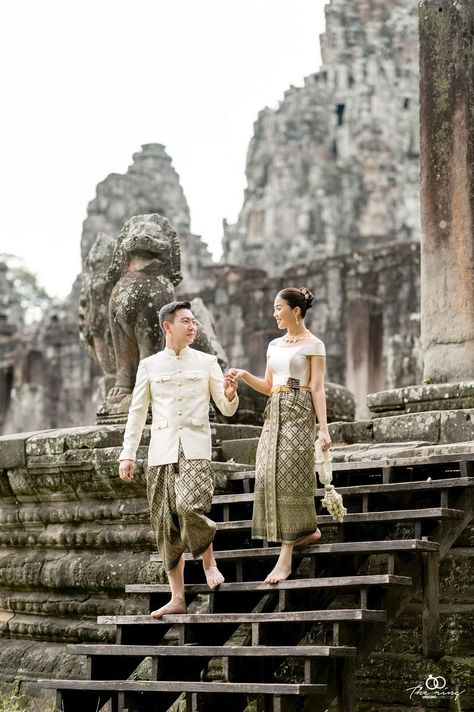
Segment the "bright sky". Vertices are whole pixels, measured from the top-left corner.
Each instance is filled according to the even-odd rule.
[[[324,0],[80,0],[22,0],[0,4],[1,117],[0,122],[0,251],[19,255],[53,295],[65,297],[80,269],[80,237],[88,203],[95,195],[96,184],[112,172],[124,173],[142,143],[164,143],[180,178],[191,211],[192,231],[202,235],[217,258],[220,254],[223,217],[235,222],[243,197],[246,152],[258,111],[266,106],[276,106],[290,84],[301,85],[303,78],[320,67],[319,36],[324,29]]]

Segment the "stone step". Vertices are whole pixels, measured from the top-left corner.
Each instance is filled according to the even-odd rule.
[[[246,646],[238,645],[216,645],[212,646],[187,644],[187,645],[87,645],[80,644],[73,646],[68,646],[68,650],[76,655],[101,656],[174,657],[309,657],[352,657],[356,655],[358,649],[352,646],[312,645],[302,645],[280,646],[250,645]]]
[[[328,623],[339,622],[386,622],[387,614],[385,610],[358,609],[333,609],[308,611],[256,613],[205,613],[177,614],[164,616],[160,619],[153,618],[149,615],[98,616],[97,621],[98,625],[131,625],[210,624],[214,625],[227,624],[279,623],[284,624],[307,622],[324,622]],[[69,645],[68,649],[75,653],[76,645]]]
[[[260,581],[256,582],[238,582],[224,583],[219,586],[218,593],[234,592],[261,592],[268,593],[281,590],[326,589],[350,589],[369,586],[409,586],[413,583],[410,577],[387,574],[381,575],[361,575],[304,579],[293,579],[282,581],[277,584],[267,584]],[[159,593],[169,593],[169,584],[130,584],[126,586],[126,593],[150,594]],[[208,588],[207,584],[185,584],[185,592],[192,594],[204,594],[217,593]]]
[[[248,439],[257,438],[261,435],[262,426],[227,423],[221,423],[211,422],[211,428],[215,433],[215,437],[220,441],[239,441],[243,439]]]
[[[383,511],[379,511],[356,513],[349,513],[345,515],[343,523],[335,522],[330,515],[318,515],[318,527],[335,526],[340,526],[357,523],[364,524],[426,520],[451,519],[462,519],[465,513],[461,510],[442,507],[434,508],[407,510]],[[251,529],[252,524],[251,520],[240,520],[236,521],[227,521],[217,522],[217,531],[223,531],[240,530],[245,531]]]
[[[397,540],[319,544],[297,548],[293,556],[303,556],[327,554],[334,555],[375,554],[406,552],[439,551],[439,546],[437,542],[413,539]],[[223,550],[214,552],[216,560],[227,561],[249,559],[253,560],[279,556],[280,547],[256,547],[248,549]],[[201,559],[194,559],[190,553],[184,554],[185,560],[202,564]],[[156,553],[150,556],[150,561],[162,563],[161,554]]]
[[[142,693],[177,692],[215,693],[222,694],[251,694],[300,695],[304,696],[325,694],[327,689],[324,684],[288,683],[255,683],[201,682],[187,681],[183,682],[169,681],[137,681],[129,680],[121,681],[99,680],[38,679],[38,684],[44,688],[62,691],[68,690],[106,692],[138,692]]]
[[[221,443],[222,452],[225,460],[231,460],[240,463],[246,463],[252,465],[255,463],[256,453],[259,438],[253,437],[255,438],[244,438],[240,440],[222,440]]]
[[[235,462],[229,462],[213,460],[211,462],[211,467],[214,472],[224,473],[231,477],[237,476],[240,472],[248,472],[248,465]]]

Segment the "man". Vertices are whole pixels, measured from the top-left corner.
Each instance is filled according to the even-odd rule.
[[[214,589],[225,580],[216,565],[212,545],[216,526],[205,514],[211,509],[213,490],[213,477],[211,467],[211,434],[209,420],[209,406],[210,394],[221,413],[229,416],[234,414],[238,406],[236,387],[225,381],[216,357],[190,348],[196,336],[196,323],[188,301],[167,303],[159,312],[159,321],[166,338],[166,346],[162,351],[142,360],[139,364],[120,457],[119,475],[124,482],[131,482],[134,476],[136,452],[146,420],[150,401],[152,406],[151,439],[148,452],[147,493],[150,509],[151,522],[169,579],[171,591],[171,601],[151,614],[155,619],[167,614],[186,613],[184,590],[184,553],[188,548],[195,558],[202,556],[204,570],[209,588]]]

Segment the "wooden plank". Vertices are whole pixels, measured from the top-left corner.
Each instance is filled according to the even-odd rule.
[[[255,470],[245,470],[247,471],[242,471],[234,473],[229,474],[227,478],[230,481],[236,481],[249,479],[253,479],[255,476]]]
[[[376,511],[365,513],[351,513],[344,516],[344,524],[357,523],[372,523],[410,521],[414,521],[422,519],[461,519],[465,513],[461,510],[440,507],[438,508],[432,508],[408,510],[380,511]],[[246,530],[250,530],[252,524],[251,520],[240,520],[228,522],[217,522],[217,531]],[[337,524],[330,515],[318,515],[318,527],[333,526]]]
[[[237,624],[250,623],[281,623],[286,624],[290,623],[336,621],[383,622],[387,620],[386,612],[382,610],[360,609],[336,609],[332,610],[259,613],[230,613],[198,614],[181,614],[165,616],[159,620],[146,615],[99,616],[97,620],[98,624],[129,625],[149,625],[192,624],[223,624],[230,623]],[[74,653],[78,644],[69,644],[67,649]]]
[[[56,679],[41,679],[37,681],[41,687],[49,689],[65,690],[137,692],[167,692],[165,691],[208,693],[260,694],[311,695],[326,693],[326,685],[321,684],[273,683],[268,684],[262,683],[248,683],[244,682],[232,683],[219,682],[171,681],[115,681],[105,680],[101,681]]]
[[[219,586],[218,593],[229,592],[242,592],[261,591],[267,593],[280,590],[292,590],[328,588],[356,588],[361,586],[402,585],[411,585],[413,579],[409,577],[384,574],[386,575],[368,575],[340,577],[325,577],[310,579],[296,579],[286,580],[276,584],[266,584],[260,581],[256,582],[246,582],[224,583]],[[169,584],[132,584],[126,586],[126,592],[147,594],[152,593],[169,593]],[[185,592],[195,594],[212,593],[206,584],[185,584]]]
[[[340,661],[336,661],[336,676],[338,692],[338,708],[339,712],[356,712],[355,695],[355,666],[354,661]]]
[[[436,551],[440,548],[438,543],[421,539],[409,539],[405,540],[392,540],[319,544],[296,548],[293,556],[302,556],[328,554],[332,555],[337,554],[344,555],[358,553],[364,554],[387,553],[399,551]],[[254,560],[259,558],[278,557],[280,553],[280,547],[270,547],[264,548],[254,547],[256,548],[214,551],[215,558],[221,561],[240,560],[247,558]],[[160,554],[152,554],[149,559],[154,562],[162,562]],[[195,561],[201,564],[201,559],[193,559],[192,555],[188,553],[184,555],[187,561]]]
[[[422,553],[423,568],[422,579],[422,652],[425,657],[441,657],[440,630],[439,583],[439,552]]]
[[[472,461],[465,461],[460,463],[460,470],[461,476],[465,477],[466,476],[473,476],[474,474],[474,461],[470,460]]]
[[[453,454],[445,454],[405,457],[401,456],[393,458],[388,457],[377,460],[371,460],[366,458],[370,451],[365,451],[360,455],[366,459],[359,461],[333,461],[332,465],[333,471],[345,471],[350,472],[356,470],[365,470],[369,469],[374,470],[381,469],[387,467],[405,467],[420,466],[432,464],[445,464],[460,463],[464,461],[474,461],[474,452],[469,452]]]
[[[372,494],[419,491],[428,490],[434,490],[448,488],[474,487],[474,477],[465,477],[442,478],[438,480],[434,479],[429,482],[426,479],[417,481],[377,484],[352,485],[346,486],[338,486],[338,491],[345,497],[368,494]],[[231,504],[252,503],[254,500],[254,494],[240,493],[236,494],[217,495],[213,497],[213,504],[218,505]],[[318,488],[316,492],[316,497],[323,497],[325,492],[323,488]]]
[[[151,657],[161,656],[170,657],[254,657],[258,656],[275,657],[308,657],[312,656],[323,657],[352,656],[356,655],[357,649],[351,646],[325,645],[315,645],[269,646],[259,645],[255,646],[225,645],[218,646],[182,645],[151,646],[135,645],[125,645],[119,646],[106,644],[102,645],[96,645],[78,644],[74,649],[74,654],[106,656],[128,656]]]

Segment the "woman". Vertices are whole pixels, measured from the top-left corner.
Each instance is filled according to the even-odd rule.
[[[233,385],[240,379],[257,391],[270,396],[264,412],[264,424],[257,450],[255,489],[252,531],[253,538],[282,543],[281,552],[276,565],[264,581],[271,585],[286,579],[291,573],[293,547],[314,543],[320,539],[314,500],[315,482],[314,446],[316,431],[316,414],[319,425],[319,439],[323,450],[330,448],[332,443],[328,432],[324,384],[325,362],[325,345],[307,329],[304,321],[307,310],[312,306],[314,298],[310,290],[289,287],[279,292],[274,300],[274,315],[279,329],[286,330],[285,335],[270,342],[267,352],[267,365],[264,379],[259,378],[244,370],[230,369],[226,376]]]

